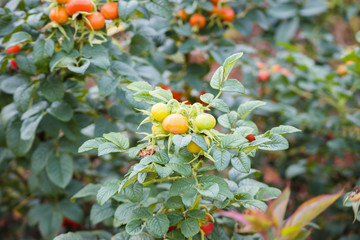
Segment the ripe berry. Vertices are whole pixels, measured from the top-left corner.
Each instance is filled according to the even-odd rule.
[[[10,47],[6,50],[6,54],[12,53],[16,53],[20,52],[21,48],[17,45]]]
[[[168,116],[163,120],[162,125],[165,130],[171,133],[178,134],[183,134],[187,132],[188,130],[188,122],[186,118],[180,114],[172,114]]]
[[[235,13],[233,9],[229,7],[227,8],[222,9],[222,15],[221,19],[226,22],[231,22],[233,21],[235,17]]]
[[[189,24],[192,26],[198,26],[200,29],[205,27],[206,21],[205,17],[203,15],[199,14],[196,14],[192,15],[189,21]]]
[[[255,141],[256,139],[254,134],[249,134],[249,135],[245,137],[249,142]]]
[[[105,25],[105,19],[103,15],[99,12],[95,12],[95,13],[86,16],[87,20],[91,23],[90,24],[86,23],[86,25],[89,29],[98,30],[102,29]]]
[[[119,17],[118,12],[118,4],[115,2],[111,2],[107,3],[102,6],[100,11],[103,15],[107,20],[111,20],[115,19]]]
[[[177,12],[177,16],[178,15],[180,19],[185,20],[188,18],[188,14],[186,13],[185,9],[181,9]]]
[[[16,60],[11,60],[10,62],[11,68],[16,69],[18,69],[18,64],[17,66]]]
[[[214,223],[210,222],[209,222],[205,224],[200,227],[200,229],[204,232],[205,236],[207,236],[211,234],[213,230],[214,226]],[[207,217],[204,219],[209,221],[212,220],[208,217]]]
[[[269,77],[269,73],[265,70],[261,70],[259,71],[258,80],[264,82],[268,81],[270,76]]]

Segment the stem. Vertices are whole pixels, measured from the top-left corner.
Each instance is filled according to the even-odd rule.
[[[159,182],[174,180],[176,180],[181,178],[183,177],[178,176],[176,177],[168,177],[164,179],[158,179],[152,180],[143,184],[144,187],[147,186],[152,183]]]

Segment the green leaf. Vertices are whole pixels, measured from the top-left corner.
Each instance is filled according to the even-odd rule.
[[[190,143],[192,138],[191,135],[184,136],[184,137],[181,135],[174,135],[172,139],[173,142],[177,149],[179,149],[186,146]]]
[[[223,65],[224,79],[226,80],[236,62],[242,57],[243,53],[241,52],[232,55],[225,60]],[[244,92],[244,87],[240,84],[242,87]],[[236,79],[235,81],[237,81]],[[225,86],[224,87],[225,89]]]
[[[31,106],[27,111],[22,114],[21,119],[22,120],[24,120],[44,110],[47,108],[48,104],[46,101],[41,101]]]
[[[129,148],[129,141],[127,137],[120,133],[116,132],[110,132],[112,133],[103,134],[103,137],[109,141],[113,143],[120,148],[124,150]]]
[[[21,85],[26,84],[29,82],[28,78],[24,75],[13,75],[15,76],[11,76],[4,79],[0,82],[1,90],[2,91],[9,94],[14,94],[15,92]]]
[[[209,104],[214,98],[214,95],[210,93],[206,93],[202,95],[200,95],[200,100],[204,102],[205,103]]]
[[[151,0],[153,1],[148,1],[145,5],[145,6],[149,11],[155,15],[166,18],[171,18],[173,13],[173,10],[168,0]]]
[[[21,71],[22,72],[31,75],[36,75],[37,71],[37,69],[35,65],[33,60],[28,58],[27,56],[22,55],[18,54],[16,57],[16,62],[18,66],[18,67]]]
[[[135,235],[141,233],[143,228],[143,224],[142,220],[134,219],[132,220],[128,223],[127,222],[126,228],[126,232],[131,235]]]
[[[245,103],[240,105],[238,108],[237,112],[239,115],[241,119],[245,119],[251,112],[257,108],[262,106],[266,104],[265,102],[256,100],[254,101],[249,101]]]
[[[210,82],[210,86],[214,89],[220,89],[222,85],[222,83],[224,80],[224,71],[223,67],[219,67],[215,72],[212,77]]]
[[[183,178],[176,181],[171,185],[169,193],[170,196],[176,196],[190,189],[195,187],[196,184],[194,179],[192,178]]]
[[[70,61],[66,66],[68,69],[69,70],[75,73],[82,74],[84,74],[89,67],[90,65],[90,61],[88,59],[82,58],[78,60],[80,61]]]
[[[207,214],[203,211],[199,209],[193,209],[189,210],[186,214],[186,216],[199,219],[205,219],[206,215]]]
[[[102,77],[97,79],[97,82],[99,90],[101,95],[106,96],[110,95],[116,88],[122,79],[122,77],[119,77],[115,78],[107,75],[103,75]]]
[[[39,228],[42,235],[47,239],[52,239],[60,229],[62,221],[62,215],[58,212],[52,212],[50,213],[42,216],[39,223]]]
[[[242,145],[248,142],[248,140],[239,134],[228,134],[222,137],[221,138],[221,148],[225,149],[226,148],[231,149],[235,148],[239,148]]]
[[[182,196],[182,200],[185,205],[189,207],[193,206],[195,202],[198,195],[198,193],[196,189],[194,188],[190,188],[188,189],[187,189],[185,193]]]
[[[120,225],[125,224],[134,216],[132,214],[133,212],[136,208],[136,203],[124,203],[120,205],[119,205],[116,210],[114,216],[118,224],[116,225]]]
[[[173,99],[173,96],[170,90],[166,90],[158,87],[153,91],[149,91],[149,94],[154,97],[162,101],[166,102],[166,103],[172,99]]]
[[[107,141],[103,138],[94,138],[96,139],[91,139],[83,143],[78,150],[79,153],[85,152],[96,149],[103,143],[104,143]]]
[[[51,39],[43,40],[45,39],[39,39],[35,42],[34,47],[33,53],[34,55],[34,60],[36,65],[41,68],[45,67],[47,68],[50,58],[53,55],[55,47],[54,41]]]
[[[67,122],[68,121],[73,117],[73,111],[70,105],[64,101],[56,101],[55,103],[54,101],[48,109],[48,113],[61,121]]]
[[[94,224],[100,223],[100,222],[105,220],[113,216],[114,214],[114,210],[110,202],[107,203],[103,205],[102,206],[96,203],[92,206],[90,213],[90,221]]]
[[[220,90],[226,92],[235,92],[245,94],[245,89],[244,87],[238,80],[234,79],[229,79],[224,82]]]
[[[54,240],[84,240],[78,233],[68,232],[69,233],[61,234],[59,235],[54,238]]]
[[[208,183],[207,185],[206,183],[202,189],[198,189],[198,192],[202,195],[207,197],[216,198],[218,194],[220,189],[219,190],[219,185],[216,183]]]
[[[51,143],[40,143],[33,153],[31,157],[31,169],[32,173],[36,175],[40,173],[44,168],[46,165],[49,158],[53,153],[53,147]]]
[[[63,97],[65,92],[64,89],[63,83],[60,78],[59,76],[50,75],[47,79],[43,79],[40,83],[39,90],[40,94],[45,97],[48,101],[52,102],[61,100]]]
[[[59,159],[55,154],[52,154],[49,158],[46,167],[46,171],[49,178],[54,184],[62,188],[65,188],[70,182],[72,177],[73,171],[73,161],[71,156],[67,154],[62,154]]]
[[[56,206],[62,215],[78,223],[81,223],[83,219],[83,211],[81,207],[78,204],[70,202],[68,199],[65,199],[60,202],[58,202]]]
[[[140,202],[143,194],[143,189],[142,185],[137,182],[133,183],[132,183],[122,190],[122,194],[129,200],[133,202]]]
[[[227,104],[221,99],[214,99],[214,101],[213,99],[209,105],[209,107],[212,107],[217,109],[223,112],[227,112],[226,113],[230,111],[230,110]]]
[[[293,19],[286,21],[281,22],[281,23],[276,30],[275,38],[276,42],[287,42],[291,40],[295,34],[299,27],[300,21],[298,17],[294,17]]]
[[[198,222],[196,219],[192,218],[189,218],[187,219],[181,223],[181,228],[180,226],[181,232],[186,238],[190,238],[194,236],[200,231],[200,227]]]
[[[140,54],[142,53],[150,50],[152,46],[152,42],[151,39],[143,34],[136,34],[131,38],[130,49],[130,53],[134,55]]]
[[[131,82],[128,86],[127,84],[127,89],[132,90],[137,92],[141,92],[146,91],[148,92],[152,90],[152,86],[148,83],[144,81],[136,81],[132,83]]]
[[[266,188],[262,188],[256,193],[255,198],[258,200],[267,201],[278,198],[281,193],[281,191],[279,189],[271,187],[264,187]]]
[[[296,128],[292,126],[286,125],[280,125],[280,126],[272,128],[270,131],[270,134],[276,134],[283,135],[292,133],[301,132],[301,130]]]
[[[92,183],[88,184],[83,188],[76,193],[71,199],[72,201],[78,198],[83,198],[92,196],[96,196],[98,192],[101,187],[101,185],[99,184],[90,184]]]
[[[301,16],[308,17],[312,17],[321,13],[326,12],[327,8],[327,2],[324,0],[306,0],[305,3],[299,13],[300,13]]]
[[[144,232],[137,235],[134,235],[129,238],[129,240],[155,240],[155,238],[154,238],[149,234]],[[118,240],[123,240],[123,238],[122,238]],[[111,240],[115,240],[117,239],[113,239]]]
[[[26,84],[19,86],[16,90],[14,94],[14,102],[16,105],[17,110],[21,112],[25,112],[29,107],[31,103],[33,88],[33,87]]]
[[[184,217],[182,213],[183,212],[177,211],[171,211],[171,212],[167,214],[167,216],[169,220],[169,225],[172,226],[176,225],[178,223],[183,219],[184,219]]]
[[[152,214],[153,213],[151,209],[147,207],[139,207],[141,208],[137,208],[132,211],[132,216],[138,219],[142,219],[150,217]]]
[[[171,197],[166,201],[165,206],[166,207],[172,209],[178,209],[183,207],[184,205],[180,196],[175,196]]]
[[[6,130],[6,143],[8,148],[17,156],[24,156],[30,149],[32,145],[34,138],[34,137],[28,140],[25,140],[21,139],[21,133],[20,131],[22,123],[19,119],[13,119],[9,124]]]
[[[235,111],[231,111],[231,112],[222,115],[217,119],[219,124],[225,128],[231,129],[232,128],[233,128],[236,121],[238,117],[237,113]]]
[[[130,16],[136,9],[138,5],[138,2],[135,0],[119,0],[118,5],[118,13],[121,20],[126,21],[128,20]]]
[[[90,61],[90,63],[104,70],[105,70],[109,69],[110,65],[110,59],[107,48],[106,49],[103,45],[97,44],[91,46],[90,44],[84,46],[81,50],[81,54],[82,56]]]
[[[24,120],[21,126],[21,134],[20,136],[22,140],[29,140],[34,139],[37,128],[44,115],[43,114],[39,114],[31,117]]]
[[[123,152],[123,150],[121,149],[116,145],[110,142],[106,142],[101,144],[100,144],[98,148],[98,156],[102,156],[111,153]]]
[[[251,161],[249,157],[243,152],[240,152],[239,156],[231,159],[232,166],[238,171],[244,173],[249,173],[251,168]]]
[[[9,40],[6,44],[5,47],[6,49],[10,47],[14,46],[20,43],[25,42],[31,41],[32,39],[31,35],[25,32],[17,32],[13,34],[12,34],[10,39]]]
[[[158,173],[161,178],[165,178],[169,176],[173,171],[173,170],[170,166],[166,165],[163,168],[161,165],[155,164],[155,169],[157,173]]]
[[[158,235],[161,235],[166,234],[169,228],[169,221],[166,215],[162,213],[159,213],[154,216],[147,218],[146,223],[151,232],[152,232]]]
[[[216,167],[218,171],[224,171],[228,166],[230,162],[231,156],[229,152],[225,150],[223,151],[219,149],[215,149],[215,150],[213,153],[213,157],[215,161],[214,164]]]
[[[121,181],[122,180],[114,179],[110,179],[103,184],[99,190],[96,197],[99,204],[102,205],[106,202],[114,195],[118,192],[119,185]]]
[[[197,134],[195,134],[195,133],[191,135],[191,141],[198,145],[202,150],[206,151],[208,148],[209,147],[203,135]]]
[[[213,175],[204,175],[199,179],[199,183],[202,185],[210,184],[214,183],[218,184],[219,188],[219,194],[220,194],[227,197],[231,199],[233,198],[233,194],[230,191],[228,183],[221,177]]]
[[[260,150],[273,151],[277,151],[284,150],[288,149],[289,145],[288,142],[285,138],[280,135],[277,134],[273,134],[268,137],[272,140],[270,141],[260,145],[259,148]]]
[[[267,13],[271,16],[275,18],[284,19],[290,18],[296,16],[298,10],[296,5],[294,4],[288,3],[290,4],[284,3],[286,4],[278,3],[280,4],[275,4],[269,8],[268,7]]]

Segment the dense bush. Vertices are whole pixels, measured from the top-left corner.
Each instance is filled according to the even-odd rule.
[[[216,213],[217,208],[240,212],[253,207],[266,210],[266,201],[277,197],[283,189],[290,178],[293,195],[289,211],[311,197],[325,193],[333,193],[344,187],[349,191],[360,182],[360,166],[358,162],[360,145],[360,84],[359,21],[360,3],[356,1],[262,1],[214,1],[121,0],[113,2],[82,0],[82,9],[75,5],[78,0],[62,0],[43,2],[36,0],[12,0],[2,4],[0,11],[0,63],[1,67],[0,86],[0,163],[1,239],[51,239],[59,233],[78,231],[58,238],[82,239],[99,238],[131,239],[152,239],[165,233],[165,226],[180,225],[166,236],[171,239],[200,238],[199,229],[202,225],[215,228],[207,239],[254,239],[239,235],[235,215]],[[351,212],[338,202],[319,218],[320,229],[313,232],[314,239],[357,239],[360,234]],[[151,115],[150,107],[158,102],[163,102],[186,117],[191,130],[169,135]],[[218,119],[215,129],[196,126],[195,119],[205,109]],[[197,173],[201,176],[197,185],[185,184],[187,192],[176,190],[176,183],[190,176],[197,181]],[[303,131],[289,135],[290,149],[286,140],[281,134]],[[163,214],[185,216],[175,223],[173,218]],[[207,144],[200,134],[205,134],[211,143]],[[255,211],[256,220],[262,217]],[[129,212],[134,209],[136,218]],[[163,182],[168,178],[174,182]],[[264,152],[256,150],[277,150]],[[144,120],[143,114],[150,116]]]

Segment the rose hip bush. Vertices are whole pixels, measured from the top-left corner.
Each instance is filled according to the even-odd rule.
[[[358,166],[354,160],[358,155],[358,63],[358,50],[353,46],[341,63],[339,55],[342,49],[332,40],[332,34],[325,28],[336,19],[346,19],[352,31],[356,30],[357,1],[292,1],[181,1],[153,0],[149,1],[123,0],[113,1],[75,0],[27,1],[12,0],[0,3],[0,107],[0,174],[3,180],[0,184],[0,236],[5,239],[51,239],[60,232],[78,231],[58,237],[74,239],[108,239],[118,233],[115,239],[149,239],[166,236],[175,239],[192,235],[194,239],[219,239],[238,238],[243,221],[231,220],[232,216],[221,217],[217,209],[233,210],[252,217],[252,208],[266,209],[266,201],[278,197],[281,191],[260,182],[261,172],[249,167],[265,164],[263,159],[275,159],[280,174],[294,179],[294,188],[308,184],[310,195],[332,192],[343,187],[351,189],[356,183]],[[196,179],[195,184],[186,185],[188,192],[171,193],[172,183],[184,179]],[[256,150],[282,150],[288,146],[283,134],[298,131],[289,124],[305,131],[289,135],[292,150],[266,152]],[[240,70],[229,72],[239,55],[226,59],[238,51],[244,51]],[[358,233],[356,225],[347,225],[332,235]],[[352,221],[351,211],[346,211],[348,222],[338,218],[328,226],[341,226]],[[345,212],[341,205],[337,205],[336,216]],[[208,73],[224,63],[223,69]],[[154,229],[154,223],[161,223],[161,229]],[[262,69],[255,65],[261,57]],[[327,167],[333,163],[342,170]],[[235,79],[241,77],[245,88]],[[314,162],[314,156],[322,160],[319,164]],[[294,104],[305,98],[306,104]],[[292,51],[280,52],[283,46]],[[274,48],[280,51],[274,59]],[[177,223],[170,215],[179,216]],[[345,165],[340,160],[345,156],[347,161]],[[132,217],[133,210],[141,217]]]

